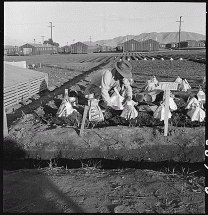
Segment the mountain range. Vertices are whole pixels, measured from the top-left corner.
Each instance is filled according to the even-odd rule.
[[[27,42],[16,39],[6,36],[4,36],[4,46],[20,46],[26,44]]]
[[[100,40],[93,42],[86,41],[82,43],[84,43],[91,46],[98,45],[104,45],[108,46],[115,47],[119,44],[131,39],[136,39],[134,40],[140,41],[144,40],[151,39],[158,41],[160,43],[165,43],[163,44],[174,42],[178,42],[179,40],[179,32],[162,32],[158,33],[156,32],[152,32],[150,33],[143,33],[139,35],[129,35],[116,37],[112,39]],[[206,40],[206,36],[201,34],[190,32],[186,32],[182,31],[180,34],[180,41],[191,40],[198,40],[196,41],[202,40]],[[4,39],[4,46],[7,45],[12,46],[17,45],[15,46],[20,46],[27,43],[27,42],[14,39],[10,37],[5,36]]]
[[[88,41],[83,42],[83,43],[93,46],[97,44],[99,45],[103,45],[115,47],[119,44],[124,42],[128,40],[134,39],[140,42],[140,41],[144,40],[151,39],[158,41],[159,43],[163,43],[165,44],[173,42],[178,42],[179,40],[179,32],[162,32],[158,33],[156,32],[153,32],[149,33],[143,33],[139,35],[130,35],[115,37],[114,39],[100,40],[99,40],[95,42],[91,42],[91,43]],[[198,40],[196,41],[202,40],[206,40],[206,36],[201,34],[190,32],[186,32],[182,31],[180,34],[180,41],[191,40]]]

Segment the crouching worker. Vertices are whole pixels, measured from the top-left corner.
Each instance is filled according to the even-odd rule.
[[[91,79],[91,81],[90,85],[86,88],[85,93],[85,95],[94,94],[94,98],[98,99],[100,102],[99,101],[99,106],[103,109],[116,109],[116,108],[112,101],[112,97],[118,92],[120,96],[124,97],[123,103],[127,102],[132,100],[132,89],[131,85],[132,81],[132,68],[131,64],[127,61],[123,60],[121,61],[116,62],[113,68],[104,69],[97,71]]]

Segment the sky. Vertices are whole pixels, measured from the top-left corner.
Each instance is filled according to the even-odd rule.
[[[51,21],[52,23],[52,37],[53,41],[58,43],[62,46],[71,44],[74,42],[95,41],[108,39],[112,39],[119,36],[134,35],[138,35],[142,33],[161,32],[179,32],[179,21],[181,15],[181,31],[192,32],[205,35],[206,31],[206,2],[124,2],[69,2],[51,1],[43,2],[22,1],[10,2],[4,2],[4,36],[23,41],[33,43],[35,38],[35,43],[43,43],[43,40],[51,39]]]

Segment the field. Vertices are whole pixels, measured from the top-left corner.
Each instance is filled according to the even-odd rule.
[[[57,55],[29,56],[5,56],[5,61],[26,61],[27,65],[36,64],[41,63],[42,67],[37,70],[48,73],[49,77],[49,88],[57,85],[62,84],[71,79],[77,75],[82,73],[99,64],[107,60],[109,62],[115,59],[127,59],[129,58],[134,67],[134,71],[133,71],[135,75],[144,75],[143,77],[139,77],[140,79],[140,83],[144,84],[145,82],[152,74],[157,76],[158,79],[163,78],[161,79],[173,78],[168,81],[173,81],[173,79],[179,75],[183,78],[190,79],[190,81],[195,80],[197,84],[197,82],[202,80],[205,75],[205,61],[206,54],[204,50],[200,51],[182,51],[180,52],[176,51],[168,52],[142,53],[128,53],[96,54],[62,55]],[[178,61],[181,56],[185,61]],[[198,64],[192,63],[197,61],[203,62]],[[149,61],[154,57],[157,61]],[[146,56],[148,63],[146,61],[142,61]],[[168,61],[172,57],[175,61]],[[162,57],[165,61],[159,61]],[[194,73],[196,70],[197,74]],[[173,72],[175,74],[170,74]]]
[[[204,213],[205,202],[204,197],[204,170],[203,166],[204,156],[204,142],[205,130],[204,123],[192,122],[186,115],[184,108],[188,98],[196,93],[200,84],[204,91],[203,79],[205,75],[205,61],[206,56],[204,51],[170,51],[172,52],[146,53],[126,53],[78,55],[56,55],[23,57],[23,56],[12,57],[6,56],[5,61],[21,61],[26,60],[27,64],[41,64],[41,68],[37,67],[38,71],[46,72],[49,76],[49,90],[41,93],[23,103],[6,110],[9,128],[9,137],[4,143],[4,199],[3,208],[4,212],[66,212],[71,213],[75,212],[110,213],[114,212],[135,213]],[[149,78],[155,75],[158,81],[174,81],[179,76],[187,79],[192,88],[190,92],[173,92],[177,98],[176,103],[178,107],[170,120],[168,137],[163,136],[164,127],[162,122],[154,119],[151,113],[140,111],[137,119],[130,122],[123,120],[115,112],[110,119],[98,124],[90,124],[87,120],[82,138],[78,135],[82,118],[84,103],[83,92],[89,82],[91,76],[97,69],[111,67],[118,58],[130,59],[133,69],[133,77],[135,81],[133,88],[134,94],[140,92]],[[79,114],[70,118],[57,119],[56,114],[66,88],[78,91],[78,99],[79,103],[77,107]],[[156,171],[150,170],[158,163],[164,161]],[[131,169],[122,161],[135,163],[130,165]],[[138,104],[137,111],[144,104]],[[8,170],[26,168],[22,170],[10,171]],[[175,161],[169,166],[169,160]],[[105,168],[106,160],[110,161]],[[114,166],[115,162],[120,163],[114,168]],[[171,56],[174,60],[170,60]],[[182,56],[183,60],[179,60]]]

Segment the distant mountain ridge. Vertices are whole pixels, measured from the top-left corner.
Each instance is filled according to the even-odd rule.
[[[89,41],[82,42],[88,45],[93,46],[97,44],[102,46],[105,45],[113,47],[115,47],[119,44],[131,39],[136,39],[134,40],[140,41],[144,40],[151,39],[158,41],[160,43],[165,43],[163,44],[174,42],[178,42],[179,40],[179,32],[162,32],[158,33],[156,32],[153,32],[149,33],[143,33],[139,35],[129,35],[116,37],[112,39],[100,40],[93,42],[89,43]],[[181,41],[190,40],[198,40],[196,41],[202,40],[206,40],[206,36],[201,34],[190,32],[186,32],[182,31],[180,35],[180,39]],[[29,42],[23,41],[4,36],[4,46],[20,46],[25,44]]]
[[[12,37],[4,36],[4,46],[20,46],[25,44],[29,42],[27,42],[23,41],[11,38]]]
[[[103,40],[99,40],[94,42],[89,43],[89,41],[86,41],[82,43],[93,46],[97,44],[99,45],[103,45],[115,47],[119,44],[131,39],[136,39],[134,40],[140,41],[144,40],[151,39],[158,41],[160,43],[165,43],[163,44],[174,42],[178,42],[179,40],[179,32],[162,32],[158,33],[156,32],[153,32],[149,33],[143,33],[139,35],[131,35],[115,37],[114,39]],[[198,40],[196,41],[202,40],[206,40],[206,36],[201,34],[190,32],[186,32],[182,31],[180,34],[180,41],[191,40]]]

